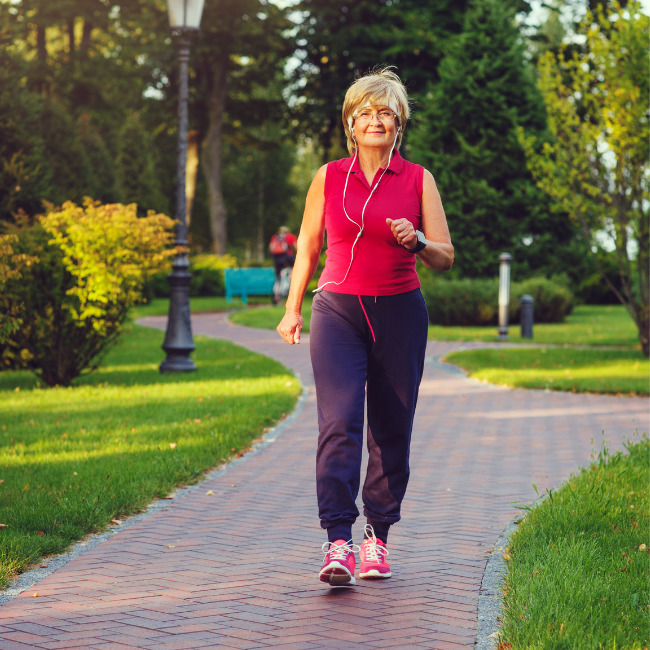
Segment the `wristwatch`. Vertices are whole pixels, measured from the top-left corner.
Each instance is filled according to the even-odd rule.
[[[423,232],[416,230],[417,242],[416,246],[413,248],[408,248],[403,245],[401,246],[407,251],[414,254],[422,250],[426,247],[427,241],[425,237]]]

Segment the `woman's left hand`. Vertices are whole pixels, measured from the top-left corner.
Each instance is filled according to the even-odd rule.
[[[416,232],[412,224],[408,219],[404,218],[393,220],[387,217],[386,222],[391,229],[393,235],[398,243],[399,244],[408,248],[415,248],[418,242]]]

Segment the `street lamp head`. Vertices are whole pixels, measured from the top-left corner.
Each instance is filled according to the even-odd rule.
[[[167,0],[169,20],[172,31],[195,31],[199,29],[204,4],[204,0]]]

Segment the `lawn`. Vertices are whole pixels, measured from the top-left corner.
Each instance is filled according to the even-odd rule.
[[[617,394],[648,395],[650,391],[650,362],[638,350],[591,350],[542,347],[538,348],[482,349],[448,354],[444,360],[462,367],[473,379],[510,387],[578,392]]]
[[[505,555],[508,571],[505,585],[499,648],[505,650],[556,648],[573,648],[577,650],[624,649],[642,650],[650,645],[648,614],[650,607],[650,585],[648,578],[650,567],[650,462],[650,441],[644,436],[627,446],[627,453],[600,453],[587,468],[541,502],[537,507],[527,508],[527,514],[510,539]]]
[[[449,355],[444,359],[465,369],[471,377],[482,381],[515,387],[582,392],[647,395],[650,389],[650,364],[640,351],[636,327],[623,306],[578,306],[564,323],[534,325],[534,340],[521,339],[519,327],[510,328],[509,342],[531,342],[537,345],[551,345],[568,346],[561,349],[545,347],[534,349],[507,348],[508,342],[503,342],[503,348],[494,350],[461,351]],[[429,339],[451,341],[498,341],[496,327],[446,327],[431,325],[429,329]],[[261,307],[236,311],[230,317],[233,322],[247,326],[274,330],[284,313],[283,307]],[[312,305],[308,301],[303,309],[305,326],[303,331],[308,332]],[[620,348],[616,350],[582,349],[597,346],[610,346]]]
[[[627,347],[640,350],[638,330],[625,308],[620,305],[582,305],[576,307],[563,323],[534,324],[533,329],[533,339],[522,339],[520,325],[514,325],[509,328],[508,338],[509,342],[528,342],[547,345],[605,346]],[[452,341],[499,341],[497,327],[446,327],[438,325],[431,325],[429,331],[429,340]]]
[[[536,324],[533,329],[534,339],[522,339],[519,326],[512,326],[509,330],[509,342],[528,342],[547,345],[611,346],[624,347],[635,349],[639,348],[638,331],[624,307],[615,305],[600,306],[584,305],[576,307],[564,323]],[[429,339],[444,341],[499,341],[497,327],[465,327],[429,325]],[[262,307],[237,311],[231,315],[230,319],[237,324],[265,329],[274,329],[284,314],[284,307]],[[303,332],[308,332],[311,313],[311,301],[306,301],[302,311],[305,322]]]
[[[58,553],[87,534],[104,528],[110,521],[142,510],[153,500],[171,492],[178,486],[199,481],[203,474],[238,453],[294,408],[301,387],[293,375],[278,363],[227,342],[197,338],[194,357],[198,366],[197,372],[161,375],[157,369],[164,357],[161,332],[133,325],[97,372],[76,381],[71,388],[41,388],[34,376],[25,372],[0,372],[0,553],[0,585],[6,585],[9,577],[46,554]]]

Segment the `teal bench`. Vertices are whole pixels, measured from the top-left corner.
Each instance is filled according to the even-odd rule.
[[[256,267],[254,268],[229,268],[225,269],[225,293],[227,302],[232,302],[233,297],[237,295],[241,296],[242,303],[247,305],[248,296],[255,295],[266,295],[273,296],[273,288],[276,278],[274,267]]]

